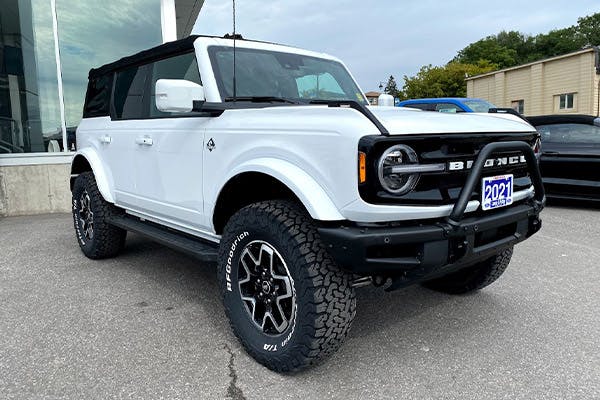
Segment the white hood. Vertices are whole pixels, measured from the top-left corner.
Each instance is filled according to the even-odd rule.
[[[457,114],[423,111],[409,108],[395,107],[383,107],[375,106],[368,109],[376,116],[392,135],[412,134],[419,133],[425,134],[434,133],[451,133],[514,132],[532,132],[536,129],[526,122],[514,116],[508,117],[502,114],[461,113]]]

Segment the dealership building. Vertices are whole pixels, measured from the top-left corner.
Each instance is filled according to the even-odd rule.
[[[69,185],[69,167],[75,144],[75,130],[81,118],[89,70],[122,57],[190,34],[204,0],[106,0],[100,1],[62,0],[0,0],[0,216],[69,211],[70,198]]]
[[[467,78],[467,96],[485,99],[499,107],[510,107],[527,116],[555,114],[582,114],[600,116],[600,53],[598,47],[589,47],[574,52],[488,73]]]

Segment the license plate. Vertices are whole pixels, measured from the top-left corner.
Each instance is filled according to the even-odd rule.
[[[482,210],[488,210],[507,206],[513,203],[513,177],[512,173],[507,175],[503,175],[483,178],[482,185]]]

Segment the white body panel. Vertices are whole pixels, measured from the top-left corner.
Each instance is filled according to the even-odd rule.
[[[360,222],[378,222],[449,216],[452,206],[386,206],[367,204],[359,195],[357,181],[358,143],[361,136],[381,134],[373,123],[355,109],[314,106],[289,106],[229,110],[217,117],[183,115],[173,118],[113,121],[108,117],[84,119],[77,130],[78,152],[92,164],[101,192],[106,200],[146,218],[191,233],[214,238],[213,213],[220,191],[232,177],[245,172],[258,172],[270,175],[285,184],[301,201],[314,219],[326,221],[349,220]],[[533,132],[533,128],[521,120],[490,115],[429,113],[394,107],[370,107],[372,111],[392,135],[485,132]],[[207,51],[209,45],[231,45],[230,39],[198,38],[194,43],[206,102],[221,102]],[[283,46],[238,40],[237,46],[298,53],[340,61],[330,56]],[[470,202],[467,212],[478,209],[478,202]],[[531,196],[531,190],[514,196]],[[209,150],[206,145],[211,139],[215,146]]]

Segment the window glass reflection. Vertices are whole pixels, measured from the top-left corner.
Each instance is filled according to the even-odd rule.
[[[67,127],[75,127],[81,120],[89,70],[145,49],[158,45],[162,42],[161,31],[160,0],[105,0],[101,2],[70,0],[56,0],[57,10],[59,41],[62,68],[66,119]]]
[[[62,137],[58,99],[57,77],[52,34],[52,14],[49,0],[0,0],[0,153],[44,152],[49,150],[60,150],[62,143]]]

